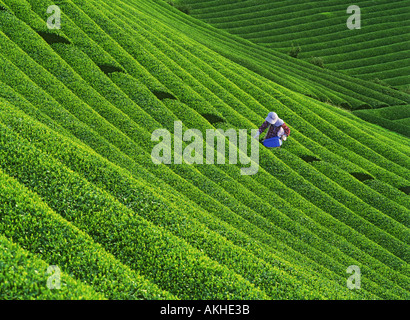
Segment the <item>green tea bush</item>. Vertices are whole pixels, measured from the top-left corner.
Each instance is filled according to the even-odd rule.
[[[217,297],[225,299],[237,297],[254,299],[267,298],[265,294],[250,283],[227,268],[213,262],[200,251],[192,248],[184,241],[174,236],[162,228],[156,226],[137,215],[105,192],[96,188],[71,171],[60,166],[58,162],[47,157],[43,159],[35,148],[27,146],[23,153],[14,153],[13,161],[24,161],[28,166],[22,171],[12,173],[26,183],[28,187],[40,193],[52,209],[89,234],[107,250],[149,278],[180,298],[192,298]],[[41,178],[42,182],[40,189],[37,180],[24,178],[21,174],[28,175],[43,166],[47,167],[45,172],[49,176]],[[141,199],[137,199],[139,208],[147,207],[151,212],[155,212],[155,203],[145,204],[144,196],[140,195]],[[8,139],[9,144],[13,143],[12,136],[1,133],[2,145]],[[11,167],[6,165],[4,152],[2,158],[3,169],[7,170]],[[37,159],[34,163],[28,159],[37,152]],[[209,287],[213,287],[213,291],[209,292]],[[53,178],[54,174],[61,178]]]
[[[0,291],[0,299],[5,300],[32,300],[36,299],[47,300],[105,300],[104,295],[94,291],[93,288],[78,281],[64,272],[60,272],[59,287],[50,290],[47,286],[47,281],[51,274],[47,274],[48,264],[34,255],[23,249],[8,239],[2,234],[0,234],[0,251],[1,255],[0,266],[0,280],[1,284]]]
[[[64,272],[68,273],[89,286],[109,299],[174,299],[174,296],[160,289],[156,285],[151,283],[124,265],[92,240],[90,236],[81,231],[72,224],[54,212],[36,195],[13,179],[1,172],[0,179],[1,183],[0,228],[2,234],[7,235],[22,247],[41,258],[44,262],[47,261],[51,265],[56,265]],[[84,297],[89,300],[94,297]],[[45,281],[42,287],[46,287]],[[17,291],[12,293],[18,295]],[[39,298],[33,294],[34,298]]]
[[[325,68],[324,62],[323,58],[319,57],[313,57],[310,59],[310,63],[312,63],[312,64],[321,68]]]
[[[299,46],[294,47],[292,43],[292,47],[289,52],[289,55],[294,58],[298,58],[299,53],[301,52],[301,47]]]
[[[150,292],[138,291],[135,297],[150,298],[171,295],[180,298],[354,298],[408,298],[408,231],[405,226],[405,200],[397,194],[387,192],[407,185],[409,148],[393,140],[356,117],[317,100],[351,104],[353,109],[365,105],[401,104],[408,98],[401,93],[330,71],[324,72],[309,64],[218,31],[170,8],[162,1],[68,1],[61,4],[65,17],[63,36],[73,44],[56,43],[51,46],[33,30],[45,30],[45,6],[53,3],[47,0],[10,3],[17,15],[0,20],[0,97],[1,145],[1,165],[4,171],[26,186],[25,197],[32,199],[37,192],[56,218],[61,216],[89,237],[87,244],[99,243],[112,260],[142,274],[148,282],[141,280]],[[292,128],[292,138],[276,153],[262,148],[259,173],[252,177],[240,176],[239,166],[154,165],[151,160],[150,132],[161,127],[173,130],[173,121],[182,120],[185,128],[211,129],[216,128],[252,128],[260,124],[273,107]],[[349,292],[345,287],[345,270],[347,265],[361,265],[367,291]],[[348,172],[368,173],[376,179],[361,183]],[[3,223],[10,235],[25,232],[29,228],[13,229],[14,223]],[[104,72],[99,66],[116,66],[124,72]],[[374,181],[380,182],[384,188],[362,188]],[[319,162],[305,162],[303,156],[323,160]],[[61,257],[67,255],[60,245]],[[29,250],[36,251],[36,241]]]

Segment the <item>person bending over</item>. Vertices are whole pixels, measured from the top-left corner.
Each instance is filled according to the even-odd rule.
[[[256,139],[268,128],[267,133],[262,142],[265,147],[280,147],[290,134],[290,130],[288,126],[284,122],[283,120],[279,118],[275,112],[270,112],[264,122],[259,129],[258,133],[253,137]]]

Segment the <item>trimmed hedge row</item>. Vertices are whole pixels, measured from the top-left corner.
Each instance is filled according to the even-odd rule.
[[[236,4],[227,2],[226,5],[209,3],[207,7],[197,10],[198,1],[193,1],[194,5],[193,16],[209,23],[216,27],[250,40],[256,43],[262,43],[287,53],[293,42],[303,47],[301,58],[314,56],[323,57],[332,57],[336,54],[340,56],[344,62],[349,62],[350,56],[346,60],[346,54],[341,51],[351,53],[358,50],[352,50],[353,46],[360,43],[360,52],[364,46],[371,46],[373,50],[361,53],[361,57],[372,57],[375,50],[380,57],[380,52],[389,53],[388,46],[395,42],[403,44],[403,30],[402,22],[407,16],[403,12],[406,3],[367,3],[361,3],[362,10],[366,15],[366,25],[373,27],[365,29],[355,36],[344,26],[346,20],[345,5],[339,1],[331,3],[314,3],[319,7],[314,9],[308,4],[300,4],[294,5],[275,3],[275,5],[259,3],[250,6],[246,3]],[[338,67],[329,65],[332,69],[343,70],[348,67],[342,65]],[[385,66],[379,62],[375,70],[382,70]],[[371,39],[380,39],[376,49]],[[344,34],[349,37],[349,43],[342,39]],[[398,33],[399,37],[392,37],[395,28]],[[363,75],[357,70],[356,74]],[[390,37],[385,37],[387,32]],[[222,8],[227,10],[218,11]]]
[[[278,54],[273,55],[271,50],[255,46],[246,41],[241,41],[241,39],[227,36],[226,34],[210,28],[204,24],[200,24],[195,20],[188,17],[181,18],[177,13],[171,12],[159,3],[155,5],[155,9],[167,18],[167,23],[174,25],[177,29],[182,30],[189,35],[195,33],[195,39],[205,44],[216,51],[241,63],[244,61],[247,56],[254,61],[265,61],[264,66],[269,71],[276,72],[272,67],[272,62],[282,59],[277,65],[289,65],[292,71],[292,75],[298,74],[308,77],[319,71],[317,68],[310,66],[302,61],[296,61],[286,55]],[[358,80],[353,80],[349,77],[338,73],[327,71],[318,77],[312,80],[319,84],[323,83],[323,80],[327,79],[325,86],[330,89],[334,84],[338,83],[345,87],[348,86],[355,92],[361,88],[358,84],[366,86],[369,90],[371,87],[371,92],[363,93],[366,95],[371,95],[387,102],[386,98],[391,99],[384,95],[384,98],[373,90],[381,91],[381,87],[370,83]],[[143,4],[138,4],[126,2],[142,11],[146,9]],[[401,96],[402,99],[409,99],[402,94],[391,89],[391,96]],[[202,37],[202,32],[209,34],[205,37]],[[342,92],[344,89],[338,87],[337,91]],[[240,49],[241,54],[235,55]],[[153,11],[145,13],[152,15]],[[184,27],[190,24],[191,28]],[[218,38],[223,38],[223,41],[219,41]],[[337,76],[337,77],[330,79],[329,77]],[[242,45],[246,46],[246,49],[241,46]],[[354,86],[349,85],[354,82]],[[155,10],[153,5],[151,9]],[[195,26],[194,30],[191,26]],[[208,40],[212,37],[212,41]],[[284,74],[288,73],[284,70]],[[294,65],[295,63],[299,66]]]
[[[375,112],[378,109],[372,109],[370,110],[360,110],[354,111],[354,114],[362,119],[385,128],[392,131],[399,133],[405,136],[410,137],[410,128],[407,126],[392,120],[391,120],[381,117]]]
[[[113,191],[117,197],[117,199],[129,199],[134,191],[132,191],[130,195],[130,190],[136,190],[136,186],[130,183],[133,179],[129,177],[120,178],[124,181],[120,182],[119,178],[114,178],[114,176],[119,174],[112,171],[107,172],[106,165],[100,162],[94,164],[87,161],[87,164],[81,165],[79,159],[90,158],[79,155],[77,160],[73,160],[74,153],[70,152],[71,156],[68,155],[66,150],[63,154],[61,146],[64,145],[63,141],[56,141],[55,135],[46,132],[44,129],[38,130],[34,127],[25,121],[22,124],[21,120],[25,118],[18,112],[9,112],[3,108],[3,120],[9,126],[13,127],[22,134],[27,135],[28,138],[37,144],[41,142],[40,146],[47,149],[48,151],[61,154],[59,158],[76,171],[81,170],[81,173],[90,178],[95,183]],[[122,194],[118,194],[119,185],[123,185],[125,183],[126,185],[121,189],[129,191]],[[247,250],[250,250],[250,246],[249,239],[242,239],[241,242],[246,243]],[[184,210],[189,210],[192,216],[193,212],[192,209],[187,208],[182,210],[178,215],[182,216]],[[67,150],[72,150],[76,146],[71,145]],[[112,177],[106,181],[103,177]],[[187,222],[185,221],[183,226],[187,227]],[[235,235],[238,239],[238,233],[236,230]],[[10,119],[4,118],[7,114]],[[115,180],[115,185],[110,184]],[[222,231],[226,234],[229,230]],[[50,144],[50,148],[46,146]],[[92,167],[94,171],[90,171]]]
[[[200,2],[196,0],[181,0],[185,3],[193,5],[193,10],[199,14],[204,15],[209,15],[210,17],[219,15],[222,19],[223,15],[221,13],[222,9],[231,9],[233,14],[248,14],[250,9],[254,8],[255,14],[272,10],[272,3],[268,1],[243,1],[239,2],[230,0],[212,1],[202,1]],[[312,8],[312,4],[308,2],[300,3],[290,3],[287,1],[277,1],[275,4],[275,15],[280,17],[289,15],[289,11],[301,12],[303,13]],[[340,2],[336,0],[330,0],[325,3],[331,7],[339,4]]]
[[[56,139],[55,134],[49,133],[44,129],[38,129],[25,121],[22,123],[15,118],[16,112],[12,113],[3,108],[3,117],[2,121],[15,128],[20,133],[28,137],[37,145],[56,155],[74,170],[79,172],[85,176],[98,186],[108,190],[118,199],[123,202],[129,208],[134,208],[132,199],[136,197],[140,192],[141,188],[135,183],[133,178],[106,164],[100,160],[90,162],[90,156],[86,157],[83,151],[74,145],[70,144],[66,149],[61,147],[69,142],[60,138]],[[242,245],[246,243],[246,249],[251,252],[259,253],[265,259],[269,258],[275,266],[278,262],[274,259],[266,252],[262,254],[258,246],[250,245],[253,241],[236,230],[231,230],[226,226],[221,230],[221,222],[214,218],[208,217],[193,208],[185,207],[178,209],[170,204],[166,205],[173,208],[176,213],[174,216],[172,212],[167,213],[161,210],[161,214],[157,217],[151,213],[145,217],[158,223],[182,237],[187,237],[188,231],[195,227],[195,222],[183,212],[189,212],[190,216],[197,216],[199,219],[207,221],[207,224],[219,225],[218,229],[218,233],[223,232],[226,237],[229,232],[229,238],[236,237],[236,241]],[[211,254],[213,250],[204,243],[200,242],[202,232],[198,228],[194,231],[195,237],[195,245]],[[303,270],[299,273],[292,272],[293,266],[290,270],[287,266],[284,271],[304,280],[310,282],[303,274]],[[256,260],[249,262],[243,252],[240,259],[244,262],[248,261],[248,266],[252,271],[252,265]],[[227,245],[222,243],[213,245],[219,252]],[[283,279],[280,280],[281,286],[286,286],[287,275],[283,273]],[[269,281],[264,278],[261,286],[265,286],[269,285]],[[231,249],[236,255],[240,254],[240,251],[232,247]],[[168,195],[170,203],[176,196]],[[17,112],[18,119],[26,118]],[[160,202],[166,202],[158,197],[157,204]],[[89,159],[83,165],[81,159]],[[269,266],[263,273],[268,275]],[[214,236],[214,243],[219,237]],[[216,258],[218,253],[213,254]],[[9,118],[4,118],[7,114]],[[162,194],[166,191],[162,189]],[[336,293],[339,290],[334,289]],[[126,199],[125,203],[122,199]]]
[[[2,234],[7,236],[31,253],[36,255],[49,264],[57,265],[60,269],[92,287],[98,294],[93,296],[98,297],[102,294],[109,299],[176,299],[173,295],[160,289],[155,285],[125,266],[83,232],[54,212],[35,194],[5,174],[0,170],[0,229]],[[23,291],[11,292],[17,296],[26,290],[22,287]],[[41,298],[41,294],[33,294],[33,298]],[[64,286],[63,291],[65,295],[68,288]],[[30,282],[24,284],[29,287]],[[87,297],[88,300],[94,297]]]
[[[397,120],[410,117],[410,105],[401,105],[397,106],[392,106],[385,108],[374,109],[374,113],[375,112],[380,116],[386,118],[390,120]]]
[[[393,21],[386,22],[386,17],[377,17],[378,22],[366,31],[361,32],[355,35],[351,35],[351,30],[345,27],[346,17],[345,15],[334,18],[336,24],[332,27],[326,26],[320,21],[316,23],[317,28],[307,30],[303,29],[303,25],[297,26],[290,26],[282,33],[276,34],[277,30],[245,35],[246,38],[256,43],[274,43],[275,47],[271,45],[268,47],[275,48],[289,48],[293,42],[301,46],[302,50],[306,49],[306,51],[301,52],[300,57],[315,56],[327,57],[336,54],[346,54],[356,48],[362,43],[361,49],[371,48],[373,43],[376,47],[380,46],[382,51],[384,45],[388,45],[398,42],[404,42],[400,38],[403,34],[403,29],[400,30],[400,21],[403,21],[405,14],[396,14],[388,17]],[[383,38],[386,34],[387,29],[391,38]],[[352,38],[347,42],[346,37]],[[273,41],[277,38],[277,44]],[[397,11],[402,13],[402,9]]]
[[[60,272],[60,285],[59,289],[49,289],[47,286],[47,280],[52,274],[47,274],[48,264],[20,247],[8,239],[2,234],[0,234],[0,253],[1,257],[0,264],[0,300],[30,300],[34,299],[49,300],[105,300],[103,295],[95,292],[92,288],[74,279],[64,272]]]
[[[279,76],[275,78],[275,82],[283,84],[284,75],[289,75],[289,77],[294,78],[297,72],[298,74],[303,77],[307,76],[306,71],[299,73],[300,65],[298,67],[294,66],[290,66],[290,64],[294,64],[294,60],[286,61],[288,57],[283,56],[279,59],[283,59],[275,66],[275,69],[271,68],[272,61],[277,60],[276,55],[268,58],[269,60],[265,58],[270,55],[269,53],[264,53],[262,57],[269,63],[262,67],[262,69],[266,69],[270,72],[263,75],[271,79],[273,75],[277,74]],[[200,34],[196,34],[194,37],[202,42],[205,41],[205,44],[220,53],[243,64],[249,64],[251,60],[245,60],[246,55],[249,54],[250,45],[248,42],[246,45],[247,50],[239,55],[235,54],[240,46],[237,38],[234,45],[230,46],[229,50],[222,50],[222,48],[226,48],[227,45],[232,42],[232,39],[225,39],[221,42],[215,38],[213,42],[208,42],[209,37],[203,38],[198,38]],[[336,78],[320,89],[323,91],[328,91],[333,84],[340,81]],[[177,23],[177,28],[181,29],[183,25],[188,22],[189,18],[182,20],[182,24]],[[315,80],[317,84],[320,83],[323,78],[329,76],[323,74]],[[160,8],[164,16],[170,15],[170,12],[164,8]],[[282,68],[288,64],[291,71]],[[144,5],[138,7],[138,9],[145,10]],[[213,31],[212,37],[218,36],[213,29]],[[255,61],[256,57],[254,53],[251,61]],[[312,74],[319,70],[315,69],[317,71],[310,70],[309,73]],[[130,3],[129,4],[135,7],[139,4]],[[293,89],[300,92],[300,88],[296,87]],[[262,51],[262,48],[258,47],[257,51]],[[307,63],[305,67],[312,68]],[[194,30],[199,31],[198,25]],[[258,67],[253,63],[252,63],[253,67]],[[347,82],[343,82],[343,85],[347,85]],[[337,95],[341,95],[339,93],[333,92]],[[349,98],[345,96],[344,99],[351,99]],[[304,85],[309,85],[305,81]],[[338,91],[343,90],[340,87]],[[185,30],[193,30],[189,28]],[[303,63],[299,61],[298,64]],[[357,86],[353,89],[356,90]],[[168,19],[167,22],[171,22]],[[364,103],[358,103],[359,105]],[[299,79],[299,84],[301,83]],[[224,37],[226,37],[225,33]]]
[[[313,166],[318,170],[347,190],[354,193],[359,198],[385,214],[386,215],[401,223],[396,225],[392,220],[380,215],[376,217],[377,222],[380,223],[380,227],[386,230],[390,229],[386,226],[391,224],[390,233],[394,235],[399,239],[403,239],[403,242],[409,243],[410,237],[408,226],[410,226],[410,216],[408,213],[408,209],[385,197],[380,197],[380,194],[367,187],[365,182],[363,183],[355,179],[348,173],[326,162],[319,163],[314,163]],[[361,212],[364,213],[365,209]]]
[[[27,145],[18,137],[8,132],[2,124],[0,137],[3,146],[7,146],[1,153],[1,164],[5,172],[17,178],[28,187],[43,197],[52,209],[87,233],[120,260],[172,293],[183,299],[267,299],[267,295],[237,274],[220,265],[172,234],[156,226],[137,215],[105,192],[95,187],[75,173],[63,167],[61,163]],[[156,203],[140,194],[140,198],[136,199],[139,210],[149,210],[154,213],[157,208]],[[19,168],[18,172],[12,169]]]
[[[369,48],[348,53],[351,57],[348,61],[342,62],[345,57],[343,54],[335,54],[326,56],[327,63],[336,69],[351,68],[359,67],[361,66],[379,64],[382,56],[383,61],[387,62],[402,59],[404,55],[405,57],[406,47],[402,42],[395,42],[397,43],[387,44],[383,46],[383,52],[377,52],[377,48]],[[366,55],[366,59],[362,58]]]
[[[230,33],[237,34],[244,38],[249,39],[256,43],[266,43],[273,47],[283,47],[287,44],[296,43],[304,48],[306,46],[309,53],[309,48],[324,48],[328,42],[339,41],[345,37],[349,32],[353,42],[361,37],[365,34],[369,36],[368,40],[372,39],[373,33],[389,28],[394,28],[398,27],[398,22],[404,20],[403,8],[390,8],[391,4],[378,6],[377,12],[371,13],[367,12],[366,17],[367,25],[373,27],[368,29],[363,29],[360,34],[352,35],[349,29],[345,27],[346,17],[344,5],[338,5],[344,9],[331,12],[329,18],[325,14],[319,15],[319,11],[323,12],[325,8],[316,9],[316,13],[314,16],[292,17],[293,13],[289,16],[280,20],[273,20],[271,16],[248,20],[243,18],[250,17],[255,13],[250,13],[247,15],[236,16],[237,20],[232,23],[226,23],[212,22],[215,20],[206,20],[219,29],[227,29]],[[278,42],[264,41],[274,37]],[[386,22],[386,17],[390,18]],[[283,30],[282,34],[279,30]]]
[[[369,180],[371,181],[367,181],[364,183],[374,190],[378,192],[378,193],[390,198],[393,201],[401,205],[410,209],[410,204],[408,200],[408,196],[404,193],[400,191],[396,188],[394,188],[389,185],[378,180]]]
[[[410,59],[404,56],[394,61],[384,61],[384,63],[379,65],[370,65],[351,68],[344,68],[345,72],[352,74],[360,74],[362,78],[373,79],[379,78],[386,79],[391,79],[393,78],[407,75],[409,70],[406,66],[410,64]]]
[[[405,125],[406,126],[410,128],[410,117],[407,118],[395,120],[392,120],[395,122],[399,124]]]

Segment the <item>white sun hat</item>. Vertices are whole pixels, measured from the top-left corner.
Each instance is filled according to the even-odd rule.
[[[265,120],[272,124],[275,124],[278,119],[279,119],[277,114],[274,112],[270,112]]]

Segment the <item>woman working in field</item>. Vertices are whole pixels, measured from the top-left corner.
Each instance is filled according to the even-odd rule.
[[[273,147],[280,147],[284,140],[285,142],[290,133],[289,127],[285,124],[283,120],[279,118],[275,112],[270,112],[264,122],[259,129],[259,132],[253,138],[258,138],[260,134],[268,128],[268,131],[262,143],[266,147],[272,148]]]

